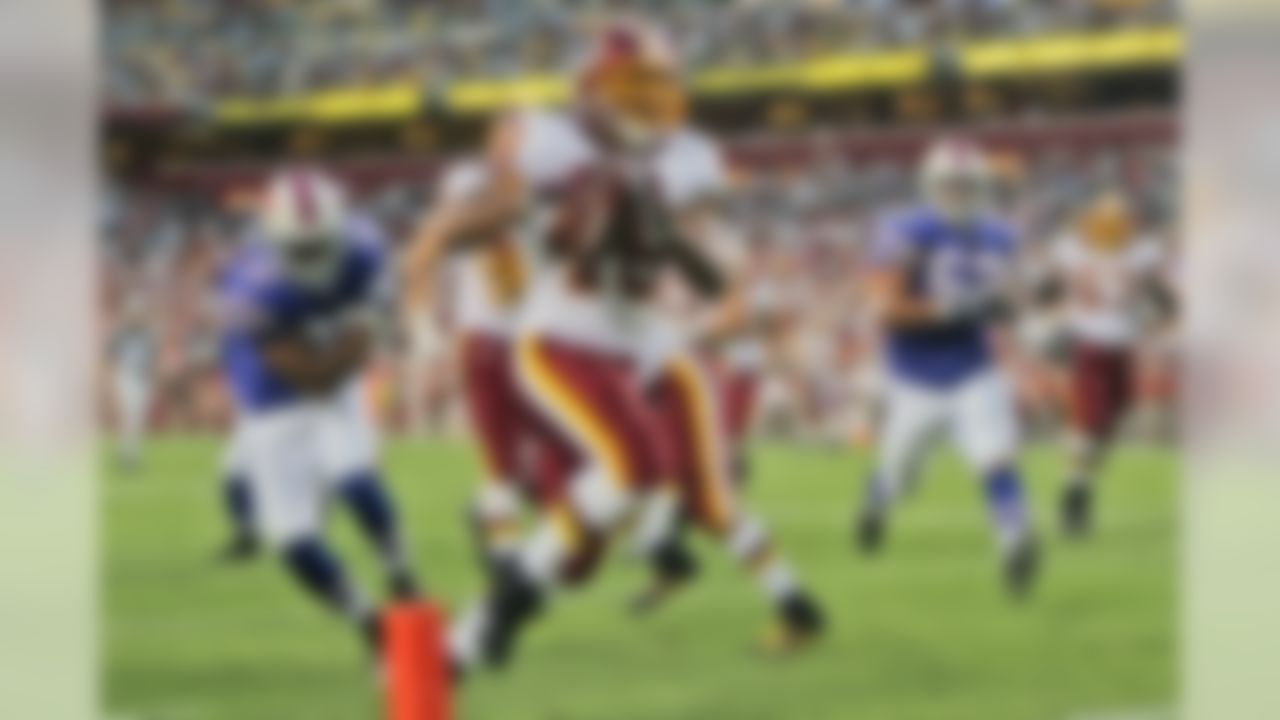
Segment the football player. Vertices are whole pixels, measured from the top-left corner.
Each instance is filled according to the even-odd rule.
[[[119,465],[127,471],[136,470],[141,464],[152,407],[152,389],[155,360],[155,342],[151,325],[145,314],[145,300],[140,293],[128,297],[122,309],[119,324],[113,335],[110,347],[117,430],[116,453]]]
[[[1119,423],[1123,420],[1132,398],[1136,347],[1144,331],[1144,317],[1153,314],[1167,318],[1174,310],[1174,296],[1163,279],[1164,255],[1158,239],[1138,235],[1132,210],[1124,196],[1116,192],[1103,192],[1082,212],[1074,230],[1059,240],[1052,250],[1052,270],[1065,307],[1066,331],[1071,348],[1070,387],[1072,468],[1061,501],[1061,522],[1066,533],[1075,537],[1087,533],[1091,527],[1093,487]]]
[[[512,337],[519,307],[527,292],[537,259],[531,242],[521,242],[534,236],[536,228],[500,226],[482,240],[449,248],[428,241],[412,244],[406,260],[406,316],[413,317],[431,302],[432,282],[447,251],[453,251],[452,273],[457,325],[460,333],[460,360],[465,401],[474,434],[478,440],[486,474],[473,502],[468,519],[485,562],[492,567],[509,559],[519,538],[522,496],[531,492],[533,437],[528,427],[512,367]],[[454,208],[474,200],[487,181],[484,162],[477,158],[454,163],[442,176],[432,216],[452,212]],[[429,216],[423,225],[430,227],[434,220]]]
[[[375,432],[362,401],[359,378],[373,345],[373,304],[384,265],[378,229],[347,210],[343,191],[333,179],[314,169],[300,168],[281,171],[267,183],[256,233],[234,257],[220,281],[226,317],[222,354],[241,416],[236,443],[252,498],[258,537],[279,553],[288,570],[307,591],[352,622],[376,651],[379,640],[375,606],[353,582],[323,536],[325,505],[335,497],[346,503],[377,550],[393,596],[406,599],[418,593],[394,510],[380,474]]]
[[[1038,546],[1015,457],[1018,449],[1017,413],[1011,387],[998,361],[999,317],[1007,308],[1007,288],[1015,246],[1011,228],[988,210],[991,180],[986,154],[977,144],[961,139],[944,139],[929,149],[920,170],[923,205],[885,219],[871,247],[871,292],[874,309],[883,326],[886,373],[886,409],[875,470],[868,481],[855,532],[859,544],[868,552],[879,548],[892,504],[913,480],[936,434],[943,433],[953,441],[981,480],[997,539],[1006,585],[1017,596],[1030,589],[1038,568]]]
[[[460,619],[453,630],[452,651],[458,667],[505,660],[521,626],[538,612],[552,587],[587,576],[600,552],[602,540],[630,516],[637,516],[636,550],[670,575],[686,575],[691,561],[680,545],[670,542],[682,504],[657,406],[645,392],[649,368],[666,370],[650,360],[671,355],[655,351],[671,325],[656,319],[652,302],[659,277],[670,273],[704,294],[718,291],[723,279],[673,216],[700,199],[716,176],[703,171],[717,159],[700,136],[682,131],[683,99],[671,54],[660,38],[643,26],[624,22],[601,32],[578,77],[578,99],[568,111],[527,110],[507,117],[496,128],[485,164],[486,184],[473,201],[435,215],[419,237],[421,247],[444,246],[512,222],[537,224],[550,262],[536,274],[517,321],[513,357],[516,381],[538,437],[543,471],[537,486],[541,520],[499,575],[488,597]]]
[[[743,431],[753,369],[760,360],[759,334],[776,320],[766,287],[749,267],[742,238],[715,217],[714,198],[725,190],[724,171],[716,144],[691,129],[680,131],[687,147],[674,156],[680,160],[679,175],[686,187],[699,189],[675,205],[683,236],[700,246],[730,280],[723,295],[712,302],[697,302],[697,297],[659,303],[648,335],[640,338],[640,381],[657,407],[681,495],[680,520],[710,536],[756,579],[777,613],[777,626],[766,639],[766,650],[785,651],[800,647],[820,635],[824,615],[775,544],[763,521],[747,506],[743,492],[746,468]],[[693,577],[694,567],[655,564],[650,586],[636,598],[635,609],[641,613],[652,610]],[[716,381],[710,359],[730,363],[732,383]],[[705,307],[701,318],[697,312],[699,303]]]

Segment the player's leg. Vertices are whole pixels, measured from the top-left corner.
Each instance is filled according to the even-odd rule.
[[[862,502],[855,521],[854,537],[862,552],[873,553],[882,545],[892,507],[908,489],[914,486],[924,458],[931,447],[944,419],[945,397],[937,391],[900,381],[890,381],[885,398],[886,409],[883,427],[879,435],[878,455],[874,466],[865,483]]]
[[[279,555],[286,569],[304,591],[352,623],[376,652],[376,610],[352,580],[322,534],[324,492],[315,455],[318,443],[309,429],[310,419],[303,408],[291,408],[247,420],[244,436],[248,475],[256,509],[255,517],[260,538]]]
[[[1073,425],[1070,442],[1071,467],[1063,493],[1060,512],[1064,531],[1071,536],[1085,535],[1091,527],[1095,480],[1104,464],[1115,429],[1128,407],[1132,391],[1132,364],[1127,353],[1120,351],[1104,351],[1088,348],[1077,348],[1072,361],[1072,381]]]
[[[550,593],[565,581],[576,559],[588,555],[591,544],[621,519],[634,499],[635,473],[625,440],[603,404],[601,369],[584,353],[532,335],[516,341],[515,369],[522,396],[543,429],[547,429],[544,446],[562,445],[575,457],[568,481],[552,496],[546,497],[539,521],[509,559],[498,566],[490,593],[454,625],[450,650],[455,664],[463,670],[481,661],[503,665],[523,627],[539,613]]]
[[[257,554],[260,544],[256,526],[255,503],[248,475],[247,462],[238,429],[233,435],[224,453],[220,487],[223,507],[231,527],[231,536],[220,555],[223,559],[234,562],[249,559]]]
[[[134,470],[141,464],[144,440],[150,407],[150,393],[149,380],[140,369],[125,366],[121,366],[114,369],[114,384],[117,412],[117,457],[121,466],[128,470]]]
[[[668,457],[670,474],[679,492],[667,494],[667,501],[676,504],[675,511],[658,514],[679,523],[676,527],[658,527],[656,522],[641,522],[636,534],[639,542],[652,543],[652,538],[664,532],[673,555],[689,558],[688,563],[673,563],[664,559],[665,552],[652,556],[653,570],[648,586],[633,599],[632,607],[638,614],[654,610],[674,593],[694,578],[697,568],[684,549],[684,529],[693,524],[700,524],[722,538],[728,531],[737,494],[727,485],[730,481],[722,425],[712,422],[707,416],[711,400],[700,385],[701,377],[692,377],[693,369],[683,369],[683,374],[678,378],[674,360],[668,359],[645,379],[657,431],[661,434]]]
[[[796,579],[794,571],[776,547],[769,533],[757,516],[746,508],[740,493],[740,484],[733,477],[727,429],[711,383],[702,368],[688,356],[671,359],[653,389],[676,464],[676,475],[684,492],[683,507],[689,520],[720,542],[734,559],[756,579],[777,610],[781,624],[777,640],[787,646],[810,638],[822,629],[822,615],[816,603]],[[659,603],[682,578],[669,578],[657,567],[654,580],[641,606]]]
[[[418,586],[402,533],[398,512],[379,467],[378,442],[373,425],[365,408],[357,386],[352,386],[318,409],[314,429],[322,448],[319,456],[324,475],[336,496],[350,512],[365,536],[376,550],[387,578],[390,595],[402,599],[416,597]]]
[[[998,372],[990,371],[970,379],[954,391],[951,402],[950,429],[958,447],[980,478],[1003,565],[1006,582],[1012,593],[1021,594],[1030,588],[1039,569],[1038,546],[1023,482],[1017,463],[1018,439],[1017,411],[1013,392],[1007,380]]]
[[[1103,422],[1105,389],[1099,359],[1091,349],[1078,346],[1073,349],[1071,361],[1070,401],[1072,426],[1068,442],[1070,468],[1062,496],[1060,510],[1063,529],[1069,536],[1085,535],[1091,522],[1093,480],[1101,460],[1102,450],[1099,436]]]
[[[635,505],[642,462],[634,455],[636,443],[626,436],[628,423],[617,415],[627,410],[623,397],[631,380],[601,361],[594,353],[558,344],[533,336],[519,339],[515,351],[516,374],[523,396],[542,427],[549,428],[545,442],[565,446],[575,459],[560,492],[549,494],[541,518],[510,560],[501,564],[489,596],[460,619],[450,639],[454,662],[464,669],[482,660],[499,665],[507,659],[522,628],[539,613],[549,594],[573,575],[594,554],[599,543]]]
[[[232,527],[232,536],[228,545],[229,555],[247,556],[253,554],[257,547],[257,540],[254,525],[254,503],[247,474],[242,470],[231,470],[224,473],[221,483],[224,507]]]
[[[721,383],[721,409],[726,437],[730,450],[733,476],[740,483],[746,483],[750,475],[750,466],[747,441],[755,415],[759,391],[759,378],[755,372],[744,370],[726,370]]]
[[[472,427],[480,448],[486,474],[473,499],[468,521],[473,529],[480,555],[490,565],[511,556],[519,538],[521,501],[516,489],[518,483],[522,404],[515,389],[508,342],[472,334],[463,339],[462,364],[464,395]]]

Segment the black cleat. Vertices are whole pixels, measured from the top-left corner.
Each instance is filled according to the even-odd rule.
[[[1064,534],[1072,538],[1082,538],[1088,536],[1092,529],[1092,511],[1093,501],[1091,488],[1082,484],[1074,484],[1069,486],[1064,490],[1061,501],[1061,521]]]
[[[631,612],[637,616],[643,616],[654,612],[679,590],[692,582],[697,576],[699,570],[697,561],[684,545],[677,540],[665,544],[657,550],[650,560],[654,571],[650,586],[635,596],[630,603]]]
[[[1007,551],[1003,559],[1003,572],[1005,585],[1011,596],[1018,599],[1026,597],[1034,587],[1040,568],[1040,553],[1039,544],[1034,535],[1028,533]]]
[[[393,601],[402,602],[418,601],[422,596],[417,583],[413,576],[408,573],[401,572],[392,574],[388,581],[388,594]]]
[[[788,654],[804,648],[820,637],[825,628],[825,619],[821,610],[814,600],[804,592],[797,592],[788,597],[778,606],[779,622],[775,629],[766,637],[764,649],[771,654]]]
[[[454,657],[448,657],[447,668],[448,679],[451,687],[456,688],[461,687],[467,681],[468,672],[464,664]]]
[[[542,610],[543,600],[541,591],[523,576],[513,564],[505,563],[499,573],[496,585],[489,601],[491,605],[490,614],[492,619],[484,639],[483,656],[492,667],[500,668],[506,665],[514,651],[519,634],[527,623],[538,616]]]
[[[221,562],[228,564],[240,564],[253,560],[260,554],[261,546],[254,536],[246,534],[239,534],[231,539],[216,555]]]
[[[361,638],[366,648],[374,681],[379,687],[385,686],[387,679],[385,656],[385,639],[379,613],[372,613],[367,617],[360,621],[358,627]]]
[[[369,653],[373,658],[380,658],[383,653],[384,637],[381,619],[377,613],[371,613],[368,617],[361,620],[359,624],[359,631]]]
[[[855,530],[855,541],[858,548],[863,554],[870,556],[878,553],[883,544],[886,531],[886,520],[884,514],[864,510],[857,519]]]

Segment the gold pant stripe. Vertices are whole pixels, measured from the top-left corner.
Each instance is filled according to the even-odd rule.
[[[612,481],[620,487],[628,487],[630,475],[624,442],[612,431],[608,423],[601,419],[588,401],[582,398],[572,384],[560,375],[537,338],[527,336],[517,342],[517,364],[521,376],[538,402],[553,418],[558,427],[568,434],[577,446],[602,465]]]

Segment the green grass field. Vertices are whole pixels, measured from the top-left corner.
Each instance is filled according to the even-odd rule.
[[[624,612],[625,601],[644,576],[620,556],[586,589],[559,598],[552,614],[530,633],[516,664],[504,675],[476,677],[459,699],[462,720],[1105,720],[1168,718],[1175,694],[1175,460],[1168,451],[1126,450],[1110,467],[1096,537],[1086,545],[1062,542],[1053,523],[1060,458],[1054,450],[1032,450],[1026,459],[1038,515],[1048,541],[1045,579],[1032,603],[1014,605],[1001,593],[979,492],[953,458],[941,457],[929,470],[925,487],[900,510],[886,554],[871,560],[853,554],[847,521],[867,460],[851,454],[767,447],[757,449],[751,499],[830,611],[832,634],[806,654],[781,661],[753,653],[768,613],[756,589],[709,546],[699,546],[707,566],[701,582],[658,615],[638,623]],[[361,720],[378,717],[378,704],[359,645],[343,627],[298,594],[272,561],[225,568],[211,558],[225,531],[217,500],[215,442],[171,439],[155,443],[145,472],[129,476],[108,473],[105,491],[105,677],[108,708],[120,720]],[[476,594],[481,584],[460,518],[476,467],[466,444],[398,443],[388,448],[388,467],[421,568],[437,594],[454,607]],[[369,554],[344,518],[335,513],[334,535],[368,584],[376,581]]]

